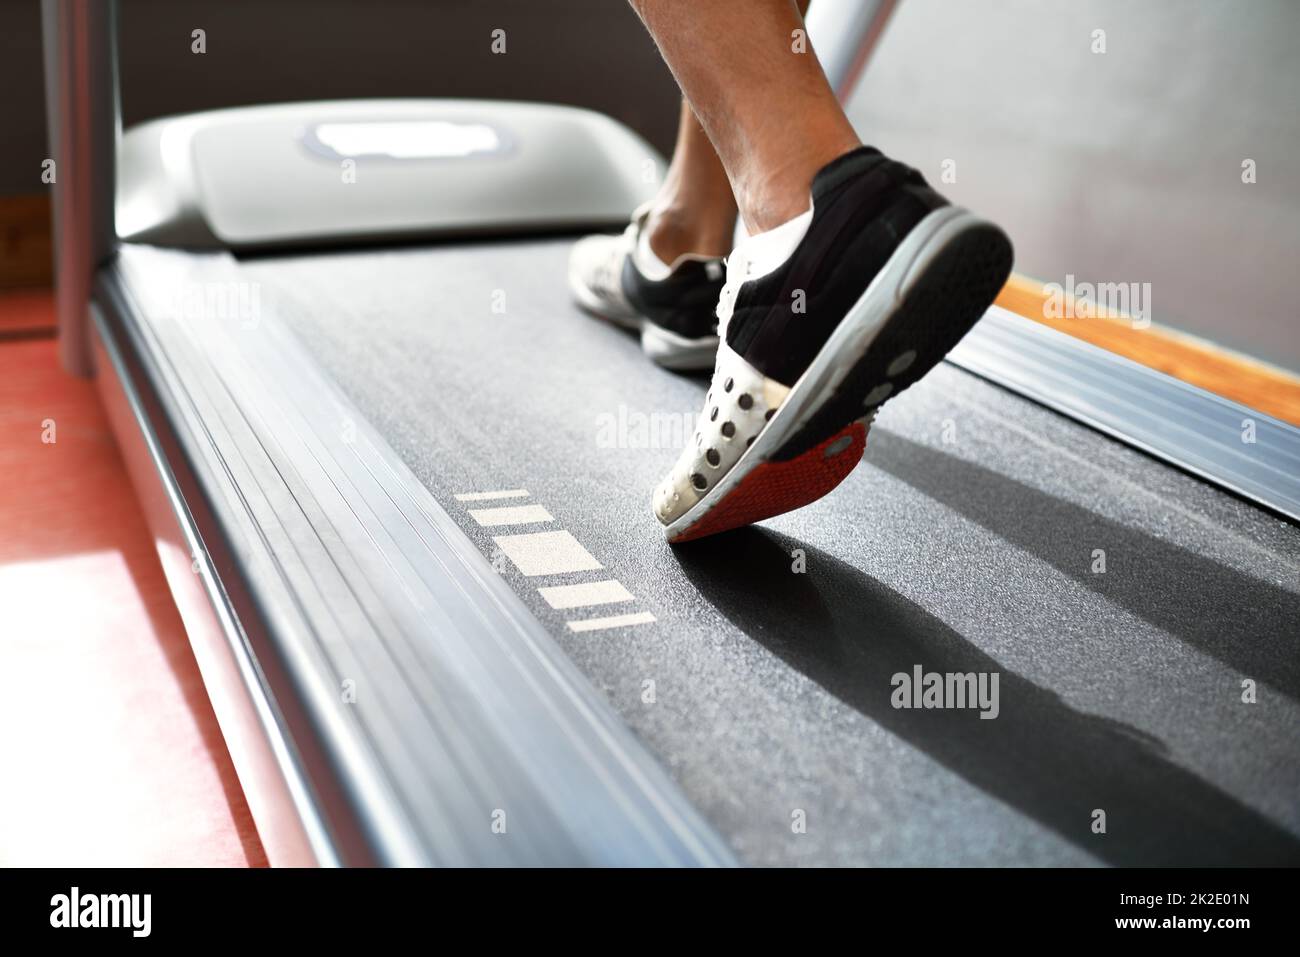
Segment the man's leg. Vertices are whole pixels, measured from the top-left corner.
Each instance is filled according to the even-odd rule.
[[[827,494],[853,470],[862,455],[869,426],[879,408],[934,367],[983,314],[1010,272],[1012,246],[998,227],[946,202],[917,171],[861,145],[804,36],[804,22],[794,0],[632,0],[720,157],[750,237],[729,254],[717,309],[719,344],[713,375],[693,437],[653,494],[652,507],[672,543],[714,534],[798,508]]]
[[[666,25],[660,45],[695,53],[686,30],[717,31],[721,25],[736,28],[742,43],[757,35],[768,39],[756,62],[724,48],[725,56],[710,60],[723,36],[704,45],[705,64],[680,61],[691,57],[668,56],[671,68],[703,77],[705,90],[685,90],[708,108],[711,128],[706,131],[686,98],[682,101],[676,145],[665,179],[653,200],[637,211],[622,237],[590,236],[575,244],[569,263],[569,284],[576,302],[589,312],[641,332],[643,349],[657,363],[680,371],[712,367],[718,340],[715,309],[722,286],[722,258],[732,250],[738,195],[744,197],[744,221],[749,233],[763,231],[806,210],[810,180],[820,166],[858,144],[810,51],[804,37],[795,38],[810,0],[726,4],[694,1],[671,7],[664,2],[640,4],[642,15]],[[707,82],[716,70],[728,95],[710,94]],[[714,142],[725,144],[725,167]],[[766,99],[779,111],[770,115],[763,105]]]
[[[640,331],[644,350],[655,362],[678,371],[701,371],[713,365],[718,341],[715,309],[722,284],[722,258],[731,251],[738,211],[727,171],[687,100],[681,100],[676,144],[664,180],[653,199],[635,212],[629,229],[620,237],[589,236],[575,244],[569,262],[569,284],[576,301],[587,311]]]
[[[795,40],[804,25],[798,4],[789,0],[631,0],[652,35],[714,148],[728,177],[748,232],[764,232],[806,211],[812,178],[827,163],[861,144],[839,104],[810,45]],[[703,160],[682,167],[682,172],[705,183],[709,164]],[[706,152],[696,135],[684,140],[694,158]],[[682,129],[692,126],[684,109]]]
[[[670,264],[685,254],[719,257],[724,256],[731,250],[737,209],[728,176],[710,141],[688,103],[683,99],[674,151],[663,183],[653,202],[646,226],[650,248],[663,263]]]

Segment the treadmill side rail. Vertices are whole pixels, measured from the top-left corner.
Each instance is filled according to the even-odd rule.
[[[954,364],[1079,421],[1285,517],[1300,522],[1300,429],[1267,415],[995,306],[947,358]]]
[[[182,480],[168,462],[163,436],[155,429],[146,398],[136,386],[136,378],[101,306],[91,303],[91,331],[97,387],[151,531],[168,586],[174,598],[270,865],[298,868],[335,862],[333,851],[303,777],[266,691],[259,680],[245,640],[234,640],[239,628],[213,568],[213,560],[182,491]]]
[[[99,279],[107,338],[120,345],[140,392],[152,395],[169,467],[191,476],[183,501],[216,586],[208,594],[230,610],[226,639],[251,663],[244,671],[251,697],[265,696],[268,735],[282,734],[287,745],[276,750],[286,781],[301,780],[296,795],[306,831],[324,836],[317,857],[346,864],[467,864],[729,865],[732,853],[490,565],[275,315],[271,300],[252,318],[204,308],[202,292],[231,289],[240,275],[228,254],[178,252],[127,245]]]

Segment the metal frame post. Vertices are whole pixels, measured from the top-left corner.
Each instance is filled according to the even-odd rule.
[[[812,0],[806,20],[809,35],[824,70],[841,102],[847,102],[899,0]]]
[[[67,372],[85,376],[93,372],[88,305],[95,270],[114,255],[117,242],[114,213],[116,185],[116,154],[121,125],[116,57],[116,0],[42,0],[42,16],[48,135],[54,170],[52,213],[55,263],[55,290],[61,361]]]

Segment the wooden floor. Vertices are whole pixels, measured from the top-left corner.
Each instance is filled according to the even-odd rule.
[[[54,317],[50,290],[45,288],[29,288],[25,289],[0,290],[0,342],[23,338],[48,338],[54,335]]]
[[[264,854],[130,483],[91,382],[67,377],[57,365],[50,293],[0,294],[0,672],[5,690],[0,696],[0,865],[266,865]]]

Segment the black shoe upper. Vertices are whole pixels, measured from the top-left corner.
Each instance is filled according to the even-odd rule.
[[[908,233],[927,215],[948,202],[928,186],[919,171],[885,157],[873,147],[861,147],[834,160],[818,173],[812,185],[813,216],[805,236],[789,259],[774,271],[740,286],[726,332],[727,344],[761,373],[786,385],[794,385]]]
[[[716,308],[724,281],[724,268],[721,260],[686,260],[678,264],[671,274],[663,280],[650,280],[642,274],[630,255],[625,258],[621,280],[624,294],[635,309],[649,321],[666,330],[687,339],[700,339],[717,334]]]

